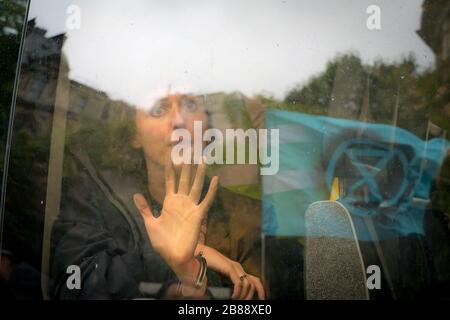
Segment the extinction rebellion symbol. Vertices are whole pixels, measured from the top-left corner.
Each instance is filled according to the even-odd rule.
[[[334,177],[339,176],[337,171],[343,162],[350,164],[344,169],[351,171],[352,175],[351,184],[346,186],[345,202],[350,205],[358,203],[363,206],[369,202],[376,202],[381,207],[387,208],[397,204],[408,189],[408,173],[409,165],[407,156],[401,149],[397,147],[376,142],[370,140],[350,139],[340,144],[334,152],[329,162],[326,172],[327,185],[331,187]],[[364,187],[369,192],[368,196],[364,196],[357,192],[357,190]],[[380,184],[383,179],[385,184],[389,185],[389,192],[386,192]],[[387,173],[389,166],[396,168]],[[382,173],[383,177],[379,178]]]

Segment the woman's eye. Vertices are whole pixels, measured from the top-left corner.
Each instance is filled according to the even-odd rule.
[[[193,100],[189,99],[184,102],[184,106],[187,110],[191,112],[196,110],[197,108],[197,103]]]
[[[150,115],[156,117],[158,117],[164,115],[169,109],[170,108],[167,102],[157,102],[151,109],[149,112]]]

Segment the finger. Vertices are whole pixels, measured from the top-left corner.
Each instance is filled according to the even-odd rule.
[[[173,168],[172,162],[170,158],[171,157],[168,157],[165,167],[165,179],[166,191],[166,195],[175,193],[175,174]]]
[[[244,300],[248,294],[250,289],[251,289],[251,285],[247,278],[248,277],[244,277],[242,281],[241,280],[242,285],[242,289],[241,294],[239,298],[240,300]]]
[[[208,191],[205,197],[201,203],[200,202],[201,209],[200,211],[204,214],[208,211],[212,204],[214,200],[218,185],[218,177],[216,176],[212,178]]]
[[[252,300],[255,292],[255,287],[254,285],[250,280],[249,283],[250,284],[248,293],[244,299],[247,300]]]
[[[191,199],[197,204],[199,202],[201,194],[203,187],[206,168],[206,164],[202,161],[197,167],[197,169],[195,177],[192,188],[190,194]]]
[[[231,298],[234,300],[238,299],[241,295],[242,288],[242,284],[238,274],[234,268],[233,267],[229,274],[229,276],[234,285],[232,296]]]
[[[151,223],[156,219],[153,215],[149,205],[148,204],[145,198],[142,194],[134,194],[133,199],[136,207],[139,211],[143,217],[145,221]]]
[[[183,164],[181,173],[180,178],[178,192],[179,194],[183,194],[187,195],[189,191],[190,182],[190,178],[191,164]]]
[[[242,290],[241,291],[239,298],[241,300],[245,299],[250,289],[250,283],[248,279],[244,270],[240,264],[234,264],[234,266],[233,266],[236,271],[237,275],[238,273],[239,280],[241,283]],[[241,278],[241,276],[245,276]]]
[[[255,287],[258,297],[261,300],[265,300],[265,292],[264,287],[260,279],[254,276],[249,275],[250,278]]]

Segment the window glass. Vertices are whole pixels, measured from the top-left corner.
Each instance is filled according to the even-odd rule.
[[[450,108],[449,61],[448,50],[450,1],[417,0],[372,1],[248,1],[240,3],[226,1],[170,2],[85,0],[31,1],[28,15],[15,102],[13,132],[2,226],[2,287],[13,297],[28,299],[148,299],[201,297],[224,299],[390,299],[449,298],[450,276],[449,172],[450,156],[448,138]],[[249,285],[249,291],[235,291],[243,282]]]

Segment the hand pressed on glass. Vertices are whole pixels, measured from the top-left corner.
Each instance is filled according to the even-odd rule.
[[[208,191],[204,199],[199,203],[201,192],[203,186],[206,168],[204,163],[199,164],[197,169],[196,174],[192,187],[190,187],[191,165],[183,165],[180,176],[178,190],[176,190],[176,182],[175,175],[171,160],[169,159],[165,167],[166,192],[160,217],[155,218],[147,202],[143,196],[139,194],[134,195],[135,205],[142,215],[145,223],[146,230],[152,245],[182,281],[186,279],[194,279],[199,268],[198,263],[194,257],[196,247],[198,243],[202,221],[209,209],[214,199],[218,184],[218,177],[213,177],[210,184]]]

